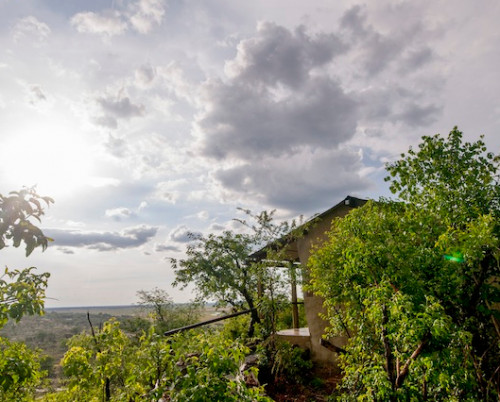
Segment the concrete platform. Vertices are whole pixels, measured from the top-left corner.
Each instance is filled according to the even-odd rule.
[[[309,328],[300,328],[296,329],[289,329],[278,331],[276,334],[277,339],[280,339],[286,341],[303,349],[307,349],[311,350],[311,344]]]

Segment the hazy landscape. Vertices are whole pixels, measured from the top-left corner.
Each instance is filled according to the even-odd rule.
[[[67,350],[66,342],[73,336],[84,332],[91,333],[90,326],[87,315],[88,313],[94,329],[100,328],[102,324],[112,318],[116,318],[124,328],[137,317],[146,318],[152,311],[146,307],[137,305],[124,305],[122,306],[61,307],[57,308],[47,308],[43,316],[25,316],[17,323],[11,320],[0,331],[0,336],[5,337],[13,341],[23,342],[33,349],[40,349],[45,357],[43,368],[47,370],[50,378],[55,379],[60,378],[60,361]],[[200,321],[207,320],[220,313],[211,305],[206,304],[201,311]]]

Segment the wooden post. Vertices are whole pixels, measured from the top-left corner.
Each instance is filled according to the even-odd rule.
[[[294,329],[298,329],[299,327],[299,317],[298,304],[297,293],[296,272],[293,263],[291,265],[291,286],[292,308],[292,324]]]
[[[256,308],[242,311],[234,313],[224,316],[197,323],[182,327],[164,332],[164,336],[170,336],[180,332],[184,332],[185,331],[203,326],[217,322],[231,318],[236,317],[240,315],[251,313],[257,309]]]

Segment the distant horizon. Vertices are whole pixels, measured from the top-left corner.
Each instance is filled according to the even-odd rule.
[[[46,307],[44,309],[45,311],[50,310],[76,309],[90,309],[105,308],[112,309],[136,307],[144,307],[147,305],[137,304],[122,304],[118,305],[97,305],[89,306],[91,305],[83,306],[68,306]],[[191,302],[175,302],[174,300],[174,304],[179,305],[185,304],[189,304]],[[203,304],[206,306],[212,306],[216,303],[212,302],[207,302]]]
[[[134,307],[140,307],[143,305],[137,304],[124,304],[120,305],[97,305],[89,306],[91,305],[83,306],[67,306],[49,307],[45,307],[44,310],[51,310],[70,309],[83,309],[90,308],[88,309],[97,308],[113,308]]]

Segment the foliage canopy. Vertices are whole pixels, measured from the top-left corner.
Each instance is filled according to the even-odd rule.
[[[411,149],[398,161],[387,166],[392,191],[401,201],[370,202],[333,223],[328,242],[321,248],[316,250],[310,261],[313,287],[325,300],[332,333],[342,333],[348,337],[346,353],[341,356],[341,364],[345,372],[342,399],[423,400],[496,400],[500,392],[500,315],[497,307],[500,300],[499,238],[500,230],[498,223],[500,199],[498,157],[488,152],[482,139],[472,143],[463,141],[461,132],[455,127],[446,138],[440,136],[424,137],[417,151]]]
[[[53,202],[52,198],[39,196],[32,188],[15,191],[6,196],[0,194],[0,249],[7,247],[10,243],[15,247],[19,247],[24,243],[26,256],[30,255],[37,246],[45,250],[50,240],[32,221],[33,219],[39,222],[41,217],[44,213],[41,201],[49,205]],[[18,321],[26,314],[43,314],[45,291],[50,273],[35,274],[34,267],[23,269],[10,270],[6,267],[0,278],[0,328],[4,326],[10,318]],[[41,377],[39,357],[36,352],[31,351],[22,343],[10,342],[0,337],[0,400],[23,400],[30,397]]]

